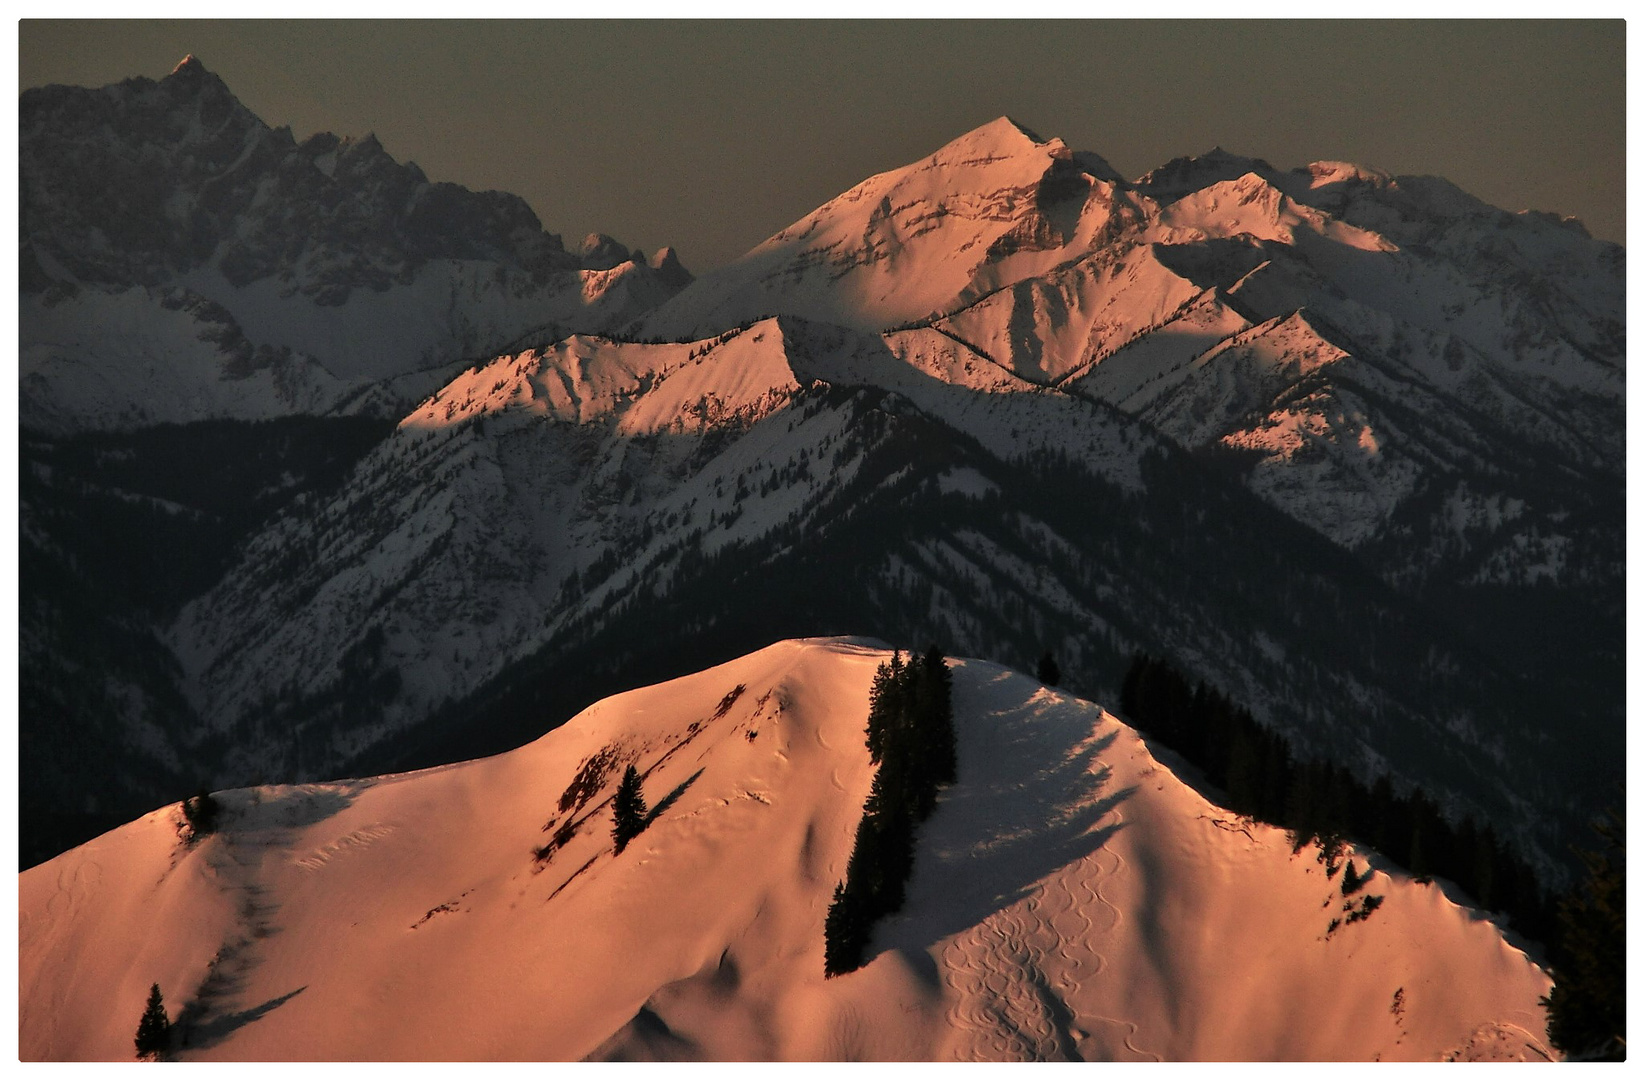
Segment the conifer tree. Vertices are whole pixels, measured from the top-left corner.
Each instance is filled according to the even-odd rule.
[[[1260,752],[1254,744],[1254,738],[1242,727],[1234,727],[1231,737],[1224,784],[1228,808],[1242,814],[1255,814],[1260,807],[1261,775]]]
[[[640,781],[635,768],[631,763],[626,769],[613,800],[613,838],[616,852],[620,853],[634,837],[645,828],[647,807],[642,795]]]
[[[825,976],[830,977],[855,970],[860,966],[865,952],[870,921],[863,913],[860,899],[853,892],[848,892],[843,882],[836,886],[825,924]]]
[[[1146,653],[1137,653],[1133,659],[1122,682],[1120,694],[1120,710],[1134,722],[1139,722],[1142,714],[1142,703],[1139,696],[1143,674],[1151,662]]]
[[[881,761],[892,729],[896,724],[904,705],[904,672],[900,651],[896,650],[889,663],[879,664],[870,692],[870,705],[867,729],[867,742],[871,760],[875,765]]]
[[[920,672],[920,744],[928,760],[928,768],[932,784],[930,807],[934,806],[934,784],[951,784],[957,780],[957,749],[952,706],[952,674],[939,647],[933,643],[925,651]],[[929,808],[921,816],[928,816]]]
[[[182,801],[182,811],[189,830],[188,841],[191,843],[217,830],[220,806],[210,793],[203,789],[196,795]]]
[[[1047,650],[1038,661],[1037,670],[1038,680],[1047,687],[1057,687],[1060,677],[1060,669],[1052,653]]]
[[[135,1038],[136,1057],[140,1060],[157,1057],[169,1048],[171,1027],[158,983],[152,985],[146,1008],[140,1019]]]

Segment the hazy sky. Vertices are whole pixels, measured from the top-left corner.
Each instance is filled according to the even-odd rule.
[[[134,75],[159,78],[192,52],[264,121],[296,133],[376,134],[393,157],[417,162],[432,179],[516,192],[569,244],[596,229],[649,252],[671,243],[694,272],[722,264],[871,173],[907,163],[1000,114],[1105,158],[1128,177],[1216,145],[1287,168],[1320,159],[1351,160],[1398,173],[1438,173],[1497,206],[1575,214],[1600,238],[1624,240],[1625,31],[1621,20],[1573,22],[808,22],[161,22],[23,20],[19,32],[20,85],[101,85]]]

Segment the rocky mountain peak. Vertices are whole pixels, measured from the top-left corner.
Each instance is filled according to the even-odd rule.
[[[1223,182],[1237,180],[1249,172],[1271,181],[1278,171],[1264,160],[1232,153],[1217,145],[1204,154],[1176,158],[1139,178],[1134,184],[1137,189],[1161,203],[1168,203],[1190,193]]]
[[[135,79],[100,89],[59,86],[26,91],[20,103],[21,217],[27,290],[88,284],[110,287],[164,285],[182,274],[215,267],[236,289],[275,276],[284,292],[299,291],[330,307],[345,301],[354,289],[406,284],[430,260],[488,260],[542,280],[553,272],[613,268],[630,259],[628,248],[601,234],[585,258],[570,255],[518,196],[432,182],[414,163],[397,161],[373,132],[356,138],[320,132],[296,144],[287,129],[271,130],[236,98],[222,80],[191,53],[162,80]]]
[[[625,246],[606,234],[595,232],[587,235],[580,244],[579,251],[585,266],[590,269],[599,270],[611,269],[630,259],[632,254]]]
[[[190,53],[175,65],[169,77],[197,78],[209,73],[203,63]]]
[[[665,246],[657,251],[654,262],[654,266],[664,282],[672,286],[682,288],[693,279],[693,275],[684,266],[678,257],[676,250],[670,246]]]

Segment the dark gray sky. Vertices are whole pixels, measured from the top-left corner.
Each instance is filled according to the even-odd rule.
[[[1216,145],[1287,167],[1322,159],[1348,160],[1399,173],[1438,173],[1497,206],[1575,214],[1599,237],[1624,241],[1625,32],[1622,20],[1567,22],[1097,22],[733,22],[23,21],[19,30],[20,85],[101,85],[137,74],[158,78],[192,52],[265,121],[296,133],[375,134],[397,160],[415,160],[432,179],[516,192],[571,243],[597,229],[648,251],[672,243],[695,272],[727,261],[873,172],[907,163],[1000,114],[1105,158],[1128,177]]]

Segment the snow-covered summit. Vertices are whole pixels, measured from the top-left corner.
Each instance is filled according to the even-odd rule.
[[[823,979],[823,923],[874,774],[863,739],[870,680],[887,650],[861,638],[783,642],[703,672],[601,701],[560,729],[505,755],[408,775],[221,792],[221,829],[190,846],[178,839],[176,806],[162,808],[20,877],[20,1056],[25,1060],[126,1059],[150,983],[163,987],[183,1060],[579,1059],[654,1060],[1398,1060],[1546,1058],[1543,973],[1487,920],[1365,849],[1347,854],[1368,885],[1351,896],[1307,848],[1295,855],[1283,834],[1223,811],[1173,775],[1172,758],[1106,711],[988,662],[954,662],[959,775],[919,834],[906,907],[877,925],[863,970]],[[653,819],[623,853],[612,853],[610,795],[627,765],[637,768]]]
[[[1175,158],[1134,181],[1135,188],[1161,204],[1168,203],[1184,195],[1218,183],[1233,180],[1250,173],[1270,178],[1278,171],[1265,161],[1233,153],[1217,146],[1202,154]]]
[[[928,160],[936,165],[950,165],[975,161],[1001,159],[1034,152],[1048,145],[1047,141],[1009,116],[1001,116],[954,139],[935,152]],[[1061,140],[1052,140],[1058,147]]]
[[[1091,245],[1113,212],[1118,175],[1095,155],[1076,155],[1059,139],[1044,141],[1005,116],[952,140],[921,161],[867,179],[765,241],[740,260],[713,273],[640,322],[641,332],[671,337],[700,337],[765,314],[790,314],[876,331],[939,315],[995,288],[1052,266]]]
[[[1306,173],[1310,178],[1311,185],[1316,188],[1332,184],[1357,183],[1375,186],[1385,186],[1392,182],[1392,176],[1384,171],[1373,167],[1342,161],[1316,161],[1297,171]]]

